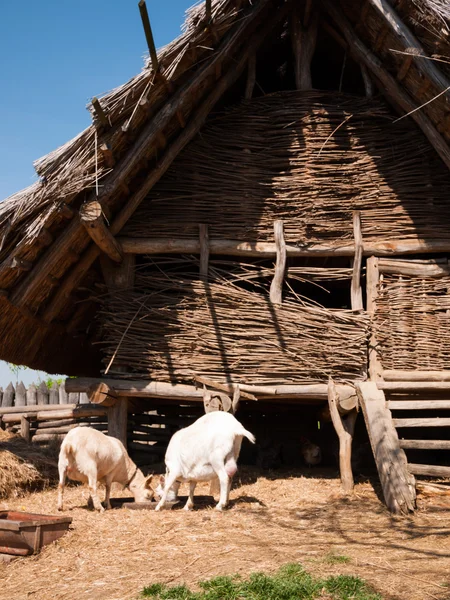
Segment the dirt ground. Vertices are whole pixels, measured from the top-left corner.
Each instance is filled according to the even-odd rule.
[[[389,514],[379,499],[370,481],[358,483],[351,498],[343,496],[334,472],[319,471],[269,474],[243,468],[232,492],[232,507],[222,514],[205,505],[190,513],[175,509],[159,513],[121,508],[98,514],[86,508],[86,487],[73,487],[66,490],[66,514],[74,518],[69,533],[35,557],[21,558],[9,564],[0,564],[0,600],[69,600],[135,600],[145,585],[158,582],[193,585],[197,581],[219,575],[239,573],[244,575],[257,570],[271,572],[287,562],[300,562],[312,573],[318,576],[350,574],[365,578],[386,599],[418,600],[433,599],[450,599],[450,499],[442,496],[422,496],[418,512],[412,517],[395,517]],[[51,489],[0,503],[0,508],[56,514],[56,489]],[[207,494],[209,487],[201,485],[196,493]],[[335,557],[348,557],[346,563]]]

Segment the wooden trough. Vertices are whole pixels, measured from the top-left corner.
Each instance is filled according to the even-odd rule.
[[[51,543],[63,536],[67,531],[72,521],[72,517],[57,517],[31,513],[11,511],[0,511],[0,553],[18,556],[25,556],[39,552],[42,547]]]

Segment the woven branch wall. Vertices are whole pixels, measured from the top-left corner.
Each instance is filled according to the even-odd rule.
[[[376,311],[374,319],[374,330],[376,335],[381,362],[385,369],[417,370],[444,370],[449,368],[450,360],[450,277],[434,279],[385,274],[382,279],[376,304]]]
[[[218,381],[232,380],[236,382],[258,384],[308,382],[324,382],[331,375],[338,380],[364,379],[367,355],[368,317],[364,314],[355,314],[348,310],[327,310],[307,302],[300,298],[288,298],[280,308],[270,303],[267,291],[263,286],[254,285],[249,290],[235,277],[233,282],[220,276],[206,284],[198,280],[198,275],[178,275],[162,270],[149,272],[141,268],[137,274],[134,291],[119,292],[104,297],[100,316],[102,323],[102,347],[105,367],[114,358],[108,374],[166,381],[192,383],[193,375],[206,375]],[[130,371],[127,376],[116,368],[125,364]]]
[[[336,245],[352,238],[352,210],[361,210],[363,238],[370,241],[400,238],[450,238],[450,205],[448,198],[450,175],[416,127],[406,119],[396,123],[384,105],[377,101],[331,92],[284,92],[245,102],[214,118],[180,155],[124,229],[124,235],[148,237],[150,223],[152,234],[158,237],[198,237],[198,223],[209,223],[210,237],[246,240],[273,240],[273,221],[283,219],[286,240],[291,243],[307,244],[325,240]]]

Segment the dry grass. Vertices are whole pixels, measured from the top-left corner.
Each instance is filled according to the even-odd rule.
[[[10,434],[0,429],[0,499],[9,498],[22,495],[32,490],[45,489],[57,476],[57,448],[50,446],[46,449],[28,443],[19,436]]]
[[[113,510],[100,515],[85,509],[86,491],[81,488],[68,488],[66,496],[67,514],[73,517],[73,527],[66,536],[37,556],[18,560],[9,565],[0,566],[0,599],[54,599],[125,600],[137,598],[143,587],[156,582],[195,585],[199,580],[232,573],[248,574],[253,571],[274,572],[279,566],[289,562],[300,562],[316,577],[350,573],[365,579],[387,599],[423,600],[428,598],[449,599],[450,591],[446,586],[450,567],[449,506],[440,497],[438,506],[429,498],[424,499],[417,514],[408,518],[392,517],[380,502],[369,482],[358,483],[353,496],[344,498],[333,472],[322,471],[313,479],[308,471],[282,474],[278,480],[253,470],[241,469],[245,475],[232,492],[232,509],[221,513],[205,507],[190,513],[178,510],[156,513],[149,511]],[[0,505],[5,508],[51,513],[56,510],[56,490],[46,490]],[[199,494],[207,494],[208,486],[199,486]],[[330,556],[346,557],[350,560],[330,560]]]

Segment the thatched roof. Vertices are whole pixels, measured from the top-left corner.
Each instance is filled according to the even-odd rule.
[[[90,326],[95,305],[86,301],[92,294],[93,286],[101,277],[98,261],[99,251],[79,219],[79,209],[88,200],[99,198],[113,235],[117,235],[152,187],[162,176],[182,149],[197,133],[215,106],[236,101],[242,96],[242,77],[251,57],[266,47],[265,60],[281,51],[276,42],[289,34],[291,22],[300,3],[288,0],[213,0],[211,24],[205,22],[203,4],[188,11],[182,35],[158,53],[159,71],[155,73],[150,61],[138,75],[100,99],[102,111],[92,110],[93,124],[66,144],[35,163],[39,182],[3,201],[0,208],[0,358],[53,372],[85,374],[98,372],[100,361],[91,344],[93,331]],[[447,0],[372,0],[362,3],[356,0],[322,0],[319,5],[319,30],[325,38],[341,45],[388,100],[397,113],[403,115],[414,110],[410,118],[423,132],[446,166],[450,168],[450,10]],[[305,0],[306,11],[311,10],[312,2]]]

